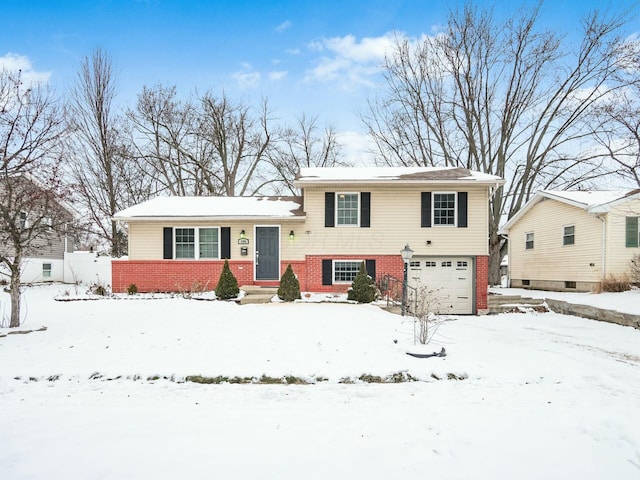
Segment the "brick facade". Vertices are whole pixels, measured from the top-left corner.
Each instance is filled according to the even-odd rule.
[[[488,280],[489,256],[477,256],[476,259],[475,285],[476,293],[476,312],[480,314],[488,312],[488,302],[487,298],[488,292]]]
[[[190,291],[194,289],[214,290],[224,264],[223,260],[209,261],[185,260],[113,260],[112,265],[112,288],[114,292],[126,292],[129,285],[135,284],[140,292],[169,292]],[[345,293],[350,284],[322,285],[322,259],[339,260],[351,260],[355,256],[335,255],[308,255],[305,260],[281,261],[281,274],[290,263],[299,280],[301,291]],[[476,300],[475,306],[478,313],[483,313],[487,311],[488,275],[489,256],[476,256],[475,280]],[[390,275],[398,279],[403,279],[403,263],[400,255],[361,255],[360,258],[373,259],[376,263],[376,281],[386,275]],[[253,261],[248,260],[230,260],[229,265],[240,285],[264,285],[277,286],[279,281],[255,282],[254,277]]]

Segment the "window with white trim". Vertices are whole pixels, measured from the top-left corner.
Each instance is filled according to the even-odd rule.
[[[48,279],[52,277],[52,264],[50,263],[43,263],[42,266],[42,275],[43,279]]]
[[[25,212],[21,212],[20,215],[20,227],[21,229],[25,229],[28,226],[27,221],[27,213]]]
[[[216,259],[219,257],[219,232],[218,228],[199,228],[199,258]]]
[[[573,225],[568,225],[563,227],[563,245],[574,245],[575,243],[575,226]]]
[[[442,226],[445,225],[456,226],[456,194],[448,192],[447,193],[441,192],[443,193],[434,192],[433,197],[433,226],[438,225]]]
[[[452,262],[450,261],[442,261],[441,263],[441,267],[452,267]]]
[[[174,229],[175,255],[175,259],[219,259],[219,227],[198,228],[192,227],[177,227]]]
[[[352,283],[359,271],[363,260],[334,260],[333,265],[333,279],[334,283]]]
[[[529,232],[525,234],[525,249],[533,249],[534,247],[534,234],[533,232]]]
[[[437,267],[437,262],[433,261],[426,261],[425,263],[425,267]]]
[[[341,226],[359,226],[359,193],[336,193],[336,225]]]

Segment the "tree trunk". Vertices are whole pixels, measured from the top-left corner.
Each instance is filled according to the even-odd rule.
[[[497,233],[493,233],[490,235],[489,246],[489,286],[501,285],[500,265],[501,261],[501,244],[500,237]]]
[[[14,263],[11,268],[10,289],[11,307],[10,328],[16,328],[20,326],[20,299],[21,295],[20,288],[20,259],[15,259]]]

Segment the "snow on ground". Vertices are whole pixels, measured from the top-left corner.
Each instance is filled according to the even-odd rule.
[[[440,325],[430,346],[414,346],[412,322],[370,305],[318,303],[251,305],[190,300],[182,298],[54,302],[61,286],[31,287],[25,294],[26,330],[47,326],[46,331],[0,336],[0,479],[244,478],[249,479],[399,478],[480,479],[640,479],[640,330],[552,313],[505,314],[481,317],[451,317]],[[206,385],[182,381],[187,375],[260,377],[293,375],[317,383],[310,385]],[[397,384],[364,383],[357,379],[364,374],[386,377],[400,371],[420,380]],[[438,351],[443,345],[449,354],[443,358],[417,359],[404,354],[408,351]],[[0,311],[6,310],[8,295],[1,293]]]
[[[524,297],[562,300],[569,303],[585,305],[627,313],[640,315],[640,288],[635,288],[629,291],[617,293],[604,292],[600,293],[582,292],[558,292],[512,288],[493,287],[489,290],[493,293],[505,295],[520,295]]]

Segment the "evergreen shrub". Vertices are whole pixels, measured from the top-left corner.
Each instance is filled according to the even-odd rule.
[[[280,282],[277,294],[280,299],[289,302],[296,300],[301,298],[299,281],[294,273],[290,264],[289,264],[286,270],[282,276]]]
[[[239,289],[237,280],[229,268],[228,260],[226,259],[217,285],[215,291],[216,297],[219,299],[226,300],[237,297],[239,293]]]
[[[370,303],[376,299],[376,287],[372,278],[367,273],[364,260],[361,264],[360,269],[353,281],[350,289],[348,293],[348,300],[352,300],[361,303]]]

